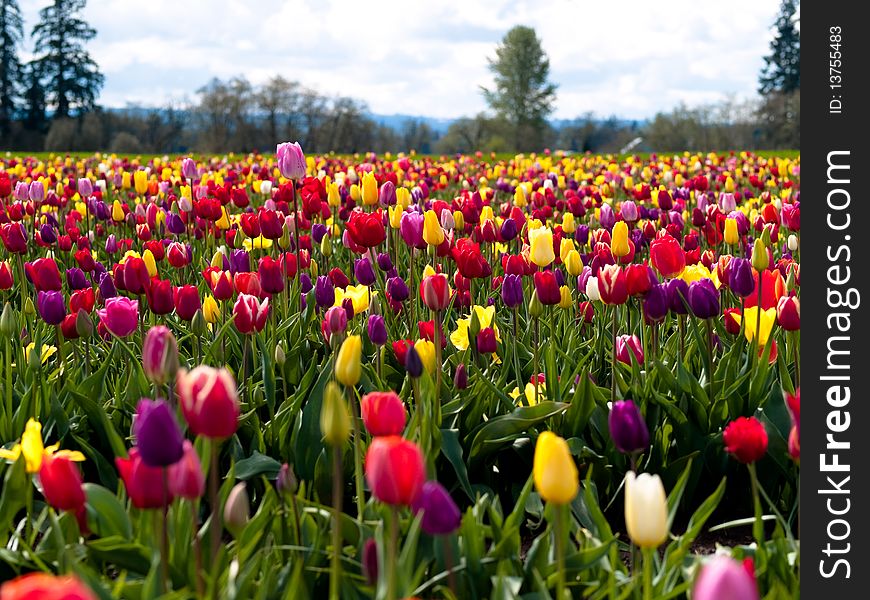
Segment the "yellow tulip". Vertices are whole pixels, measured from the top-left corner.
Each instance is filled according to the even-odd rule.
[[[229,229],[230,225],[229,220],[229,216],[226,207],[222,206],[221,209],[222,213],[220,218],[215,222],[215,227],[221,230],[225,230]]]
[[[517,186],[514,195],[514,204],[518,207],[522,208],[526,206],[527,202],[526,195],[522,186]]]
[[[339,191],[338,184],[334,183],[330,183],[327,187],[327,204],[331,207],[339,207],[341,204],[341,199]]]
[[[116,222],[120,222],[124,220],[125,216],[123,208],[119,200],[114,200],[112,207],[112,219]]]
[[[552,232],[549,228],[541,227],[540,228],[530,229],[528,233],[531,248],[530,253],[530,260],[540,267],[545,267],[551,264],[555,259],[555,254],[553,246],[553,237]]]
[[[358,382],[361,374],[361,354],[362,350],[361,339],[359,335],[350,335],[345,339],[340,348],[336,358],[335,369],[335,377],[341,383],[347,386],[353,386]]]
[[[370,172],[363,174],[362,183],[362,196],[363,204],[370,206],[378,203],[378,188],[377,181],[374,174]]]
[[[460,230],[464,229],[464,216],[462,212],[456,209],[453,214],[454,224],[454,228]]]
[[[397,204],[388,208],[388,212],[390,227],[394,229],[400,229],[402,215],[404,214],[404,209],[401,205],[397,203]]]
[[[425,242],[431,246],[439,246],[445,239],[444,233],[437,216],[434,210],[427,210],[424,216],[423,238]]]
[[[146,172],[142,170],[137,170],[134,174],[133,178],[134,182],[134,187],[137,193],[138,194],[143,195],[148,189],[148,177]]]
[[[559,254],[560,258],[564,263],[567,258],[568,254],[575,249],[575,245],[573,239],[569,238],[563,238],[560,243],[560,249]]]
[[[359,203],[361,196],[361,192],[359,184],[352,184],[350,188],[350,197],[354,202]]]
[[[415,342],[414,347],[425,369],[430,375],[435,373],[436,366],[435,344],[431,341],[423,339],[419,339]]]
[[[698,263],[694,265],[687,265],[683,272],[679,276],[678,278],[684,280],[687,284],[704,279],[711,279],[712,274],[710,270],[701,263]]]
[[[369,307],[369,296],[376,296],[376,292],[370,290],[365,286],[360,284],[355,286],[349,285],[342,291],[340,287],[335,289],[335,302],[334,306],[342,306],[342,303],[345,298],[350,298],[352,302],[354,310],[354,314],[358,315],[366,311]]]
[[[725,244],[734,245],[739,244],[739,234],[736,219],[730,217],[725,220],[724,237]]]
[[[153,254],[150,249],[146,249],[143,254],[142,258],[145,264],[150,277],[155,277],[158,273],[156,262]]]
[[[217,323],[220,318],[220,310],[216,301],[212,295],[207,295],[202,305],[203,314],[207,323]]]
[[[132,178],[130,173],[125,171],[122,175],[122,188],[125,189],[129,189],[131,186],[131,182]]]
[[[571,212],[566,212],[562,219],[562,228],[565,233],[571,234],[576,231],[576,225],[574,216]]]
[[[577,494],[579,487],[578,472],[565,440],[550,431],[545,431],[539,435],[536,445],[533,462],[533,474],[535,486],[539,494],[545,501],[561,505],[571,502]]]
[[[758,342],[760,347],[764,347],[767,343],[769,337],[776,320],[776,308],[771,308],[766,310],[761,311],[760,325],[758,333]],[[756,336],[756,324],[758,320],[758,306],[746,308],[742,317],[738,312],[733,315],[738,325],[745,316],[744,334],[750,343]]]
[[[457,319],[457,329],[450,334],[450,341],[459,351],[466,350],[470,345],[470,337],[469,339],[471,319],[469,318]],[[498,327],[494,322],[495,310],[495,306],[489,306],[485,307],[478,305],[474,305],[473,311],[478,321],[480,329],[492,327],[497,341],[501,341],[500,335]]]
[[[482,208],[479,221],[481,225],[487,221],[495,221],[494,213],[491,206],[486,205]]]
[[[40,469],[44,455],[54,455],[63,456],[73,461],[84,461],[84,455],[78,451],[58,450],[59,444],[44,447],[41,435],[41,424],[31,417],[27,422],[20,442],[9,449],[0,448],[0,458],[15,462],[23,453],[25,460],[25,468],[28,473],[37,473]]]
[[[628,229],[627,224],[623,221],[618,221],[613,225],[611,244],[611,251],[614,257],[620,258],[629,254],[630,250],[628,235]]]
[[[546,387],[545,383],[539,383],[538,385],[537,396],[536,397],[535,385],[530,382],[525,384],[523,396],[525,396],[527,406],[535,406],[541,399],[545,399]],[[518,405],[522,405],[519,401],[520,393],[518,387],[514,387],[512,391],[509,394]]]
[[[351,424],[346,405],[341,391],[335,382],[331,381],[325,387],[320,417],[320,424],[323,440],[333,446],[341,446],[349,439]]]
[[[726,179],[725,184],[725,191],[730,193],[734,192],[735,188],[735,184],[733,179],[729,175]]]
[[[398,187],[396,190],[397,206],[401,206],[403,210],[408,207],[411,203],[411,194],[409,189],[404,187]]]
[[[565,258],[564,263],[569,275],[576,277],[582,272],[583,266],[582,258],[577,250],[571,250]]]
[[[646,473],[636,476],[634,472],[630,471],[626,474],[625,483],[625,522],[628,533],[632,541],[641,548],[656,548],[664,542],[668,535],[668,518],[667,501],[663,485],[659,476]]]
[[[45,364],[51,356],[52,356],[56,353],[57,349],[54,345],[43,344],[41,348],[41,357],[40,355],[41,364]],[[35,342],[30,342],[25,348],[25,361],[29,361],[30,355],[35,346]]]
[[[572,298],[570,290],[566,285],[560,286],[560,300],[558,304],[559,307],[565,309],[572,307]]]

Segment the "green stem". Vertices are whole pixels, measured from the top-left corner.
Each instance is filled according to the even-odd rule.
[[[707,347],[707,357],[708,363],[707,367],[708,371],[708,400],[712,403],[714,399],[713,378],[714,378],[713,363],[713,344],[712,319],[706,319]]]
[[[759,486],[756,469],[754,463],[748,463],[747,466],[750,476],[754,510],[753,535],[757,544],[759,553],[763,553],[764,545],[764,528],[762,514],[762,509],[759,492]]]
[[[387,592],[387,600],[396,600],[396,577],[398,565],[398,522],[399,518],[397,506],[391,504],[390,508],[389,525],[388,571]]]
[[[612,308],[612,317],[611,322],[612,332],[612,361],[611,384],[611,403],[616,403],[616,388],[617,366],[616,334],[617,330],[617,318],[618,306],[614,305]]]
[[[348,394],[348,400],[353,410],[353,416],[352,421],[354,441],[354,475],[356,492],[357,518],[362,522],[364,518],[365,500],[364,484],[362,462],[363,450],[361,429],[359,425],[360,416],[357,402],[354,396],[353,387],[347,388]]]
[[[564,600],[566,587],[565,582],[565,545],[564,512],[566,507],[562,505],[554,505],[554,523],[555,547],[557,567],[556,600]]]
[[[333,449],[333,502],[332,555],[330,574],[330,600],[338,600],[340,597],[341,567],[340,563],[342,550],[341,545],[341,537],[340,518],[342,510],[342,495],[343,487],[341,461],[342,448],[336,445]]]
[[[652,600],[653,596],[652,581],[653,553],[654,549],[645,548],[643,551],[643,600]]]

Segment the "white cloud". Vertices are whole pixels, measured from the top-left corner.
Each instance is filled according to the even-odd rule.
[[[467,116],[486,109],[478,87],[492,83],[486,64],[501,36],[516,23],[534,26],[551,60],[551,79],[559,85],[555,117],[570,118],[586,112],[642,119],[683,101],[689,104],[719,100],[731,93],[743,98],[753,95],[772,33],[770,28],[779,5],[779,0],[715,2],[680,0],[653,3],[643,0],[596,2],[589,0],[465,0],[457,2],[298,0],[221,0],[151,0],[147,1],[89,0],[83,16],[99,31],[89,48],[107,78],[100,102],[120,107],[130,102],[157,106],[169,99],[190,96],[211,78],[243,74],[256,85],[278,73],[327,93],[351,96],[366,101],[372,111],[446,117]],[[21,4],[29,31],[47,0],[24,0]]]

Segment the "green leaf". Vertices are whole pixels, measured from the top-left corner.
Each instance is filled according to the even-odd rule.
[[[281,467],[281,463],[269,456],[264,455],[254,450],[250,457],[237,462],[235,468],[236,478],[246,481],[258,475],[264,475],[269,479],[275,479]]]
[[[447,459],[453,467],[460,485],[470,500],[474,501],[475,499],[465,463],[463,459],[463,450],[459,440],[459,430],[455,429],[442,429],[441,452]]]
[[[25,471],[25,460],[22,454],[15,462],[6,467],[2,493],[0,493],[0,522],[4,528],[4,534],[1,539],[6,539],[6,533],[14,527],[13,520],[15,516],[25,505],[25,499],[29,483]]]
[[[94,483],[84,483],[82,487],[85,491],[87,502],[86,508],[87,512],[88,527],[98,536],[104,538],[116,536],[126,539],[132,538],[132,526],[124,507],[115,495],[107,489]]]
[[[488,454],[496,451],[501,447],[512,442],[524,432],[530,428],[541,423],[547,419],[566,410],[568,404],[544,401],[534,406],[517,408],[512,413],[493,418],[476,430],[471,447],[470,456],[471,460],[479,460]]]

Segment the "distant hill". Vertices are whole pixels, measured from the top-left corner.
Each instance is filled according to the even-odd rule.
[[[395,114],[389,115],[370,113],[367,116],[380,125],[392,128],[396,131],[401,132],[408,122],[416,121],[425,123],[432,130],[442,136],[446,133],[449,127],[456,119],[450,119],[436,118],[416,115]]]

